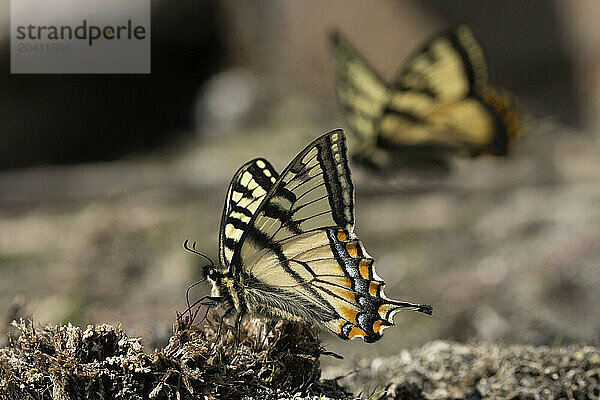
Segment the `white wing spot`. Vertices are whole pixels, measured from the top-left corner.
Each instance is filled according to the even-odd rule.
[[[337,141],[339,136],[338,133],[334,133],[333,135],[332,133],[331,140],[333,141]]]
[[[265,176],[270,177],[271,177],[272,174],[271,174],[270,170],[266,169],[264,169],[263,172]]]
[[[225,247],[224,252],[225,257],[227,260],[231,260],[233,256],[233,250],[228,247]]]
[[[232,238],[236,241],[239,241],[243,233],[243,230],[235,228],[232,224],[227,224],[225,228],[225,236],[228,238]]]
[[[267,193],[262,187],[258,186],[254,190],[252,194],[256,197],[261,197],[265,195]]]
[[[244,186],[248,186],[248,184],[252,178],[251,172],[245,171],[242,176],[240,180],[241,185]]]
[[[348,221],[352,220],[351,219],[351,215],[350,210],[351,209],[347,208],[345,210],[345,215]]]
[[[239,202],[243,195],[242,193],[235,191],[233,191],[231,197],[234,202],[237,203]]]
[[[340,184],[344,190],[347,186],[347,181],[345,177],[345,176],[341,175],[343,176],[340,176]]]
[[[262,160],[258,160],[256,163],[256,164],[259,168],[263,169],[267,166],[266,165]]]
[[[251,217],[239,212],[232,212],[230,215],[230,217],[238,219],[243,222],[246,223],[247,223],[250,221]]]
[[[339,153],[335,153],[334,157],[336,162],[340,162],[341,160],[341,155]]]
[[[276,179],[273,177],[271,177],[271,182],[274,183],[276,182]]]
[[[248,189],[252,191],[253,190],[258,187],[259,187],[258,183],[253,179],[251,179],[248,183],[247,185]]]

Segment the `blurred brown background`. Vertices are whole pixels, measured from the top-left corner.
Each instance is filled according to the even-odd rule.
[[[599,153],[600,62],[598,22],[600,5],[593,1],[375,1],[188,1],[173,3],[152,1],[152,74],[148,76],[80,75],[9,75],[7,1],[3,2],[0,42],[0,334],[14,317],[33,317],[38,323],[121,323],[129,335],[143,335],[148,346],[165,345],[177,310],[184,310],[184,289],[200,277],[201,260],[182,250],[184,238],[197,240],[201,249],[216,259],[221,205],[231,176],[242,163],[256,156],[268,157],[279,170],[313,138],[336,127],[346,127],[335,99],[332,61],[328,51],[327,32],[340,29],[382,75],[390,80],[406,58],[438,30],[461,23],[470,24],[486,50],[493,83],[516,94],[527,126],[508,159],[459,160],[447,180],[422,181],[400,173],[386,182],[353,165],[357,195],[357,230],[387,283],[387,296],[432,304],[437,309],[432,318],[402,313],[379,344],[346,343],[324,335],[329,348],[347,356],[384,354],[437,338],[474,339],[542,344],[570,342],[600,344],[600,166]]]

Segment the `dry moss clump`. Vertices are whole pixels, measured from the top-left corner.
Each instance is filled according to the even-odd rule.
[[[17,338],[11,338],[9,346],[0,350],[0,399],[131,399],[253,398],[262,399],[289,398],[295,393],[311,394],[319,398],[348,398],[347,394],[334,383],[319,381],[320,373],[319,358],[324,352],[315,334],[309,328],[287,323],[252,320],[242,325],[239,343],[230,328],[225,325],[220,339],[215,346],[216,329],[214,321],[204,328],[190,328],[181,320],[174,326],[174,333],[166,347],[149,354],[145,354],[139,338],[130,338],[120,328],[107,325],[89,326],[85,329],[69,325],[39,328],[28,322],[13,323],[21,333]]]

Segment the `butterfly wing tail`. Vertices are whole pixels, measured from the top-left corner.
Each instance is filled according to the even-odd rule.
[[[393,301],[389,300],[390,304],[395,307],[392,308],[392,313],[404,310],[420,312],[428,315],[432,315],[433,311],[433,306],[426,304],[416,304],[407,302]]]
[[[364,146],[375,145],[376,137],[375,121],[379,119],[388,100],[388,89],[384,81],[377,73],[358,53],[339,32],[333,32],[330,37],[332,52],[335,61],[336,77],[336,90],[338,99],[344,109],[346,121],[350,128],[359,138]]]

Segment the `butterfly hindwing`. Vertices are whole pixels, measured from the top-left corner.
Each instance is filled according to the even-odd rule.
[[[221,266],[225,268],[230,266],[234,251],[237,247],[242,235],[261,202],[272,188],[278,177],[277,172],[267,160],[261,158],[257,158],[243,165],[235,174],[230,184],[225,201],[220,230],[220,241],[219,245]]]
[[[335,306],[338,318],[328,321],[326,327],[344,339],[352,339],[356,337],[361,337],[367,342],[373,342],[380,339],[384,329],[393,325],[393,315],[402,309],[418,311],[429,314],[433,311],[430,306],[392,300],[387,298],[383,291],[385,284],[377,274],[374,267],[374,261],[369,255],[361,242],[357,237],[342,229],[327,229],[326,232],[335,262],[343,272],[344,277],[326,274],[317,277],[315,284],[336,298],[330,301]]]
[[[383,330],[393,324],[393,314],[402,309],[414,310],[430,314],[432,307],[387,299],[383,291],[384,283],[374,270],[374,262],[358,239],[342,228],[325,228],[303,234],[279,243],[279,254],[265,249],[259,253],[251,260],[245,273],[248,291],[260,313],[314,324],[330,331],[344,339],[352,339],[360,336],[367,342],[374,342],[382,336]]]

